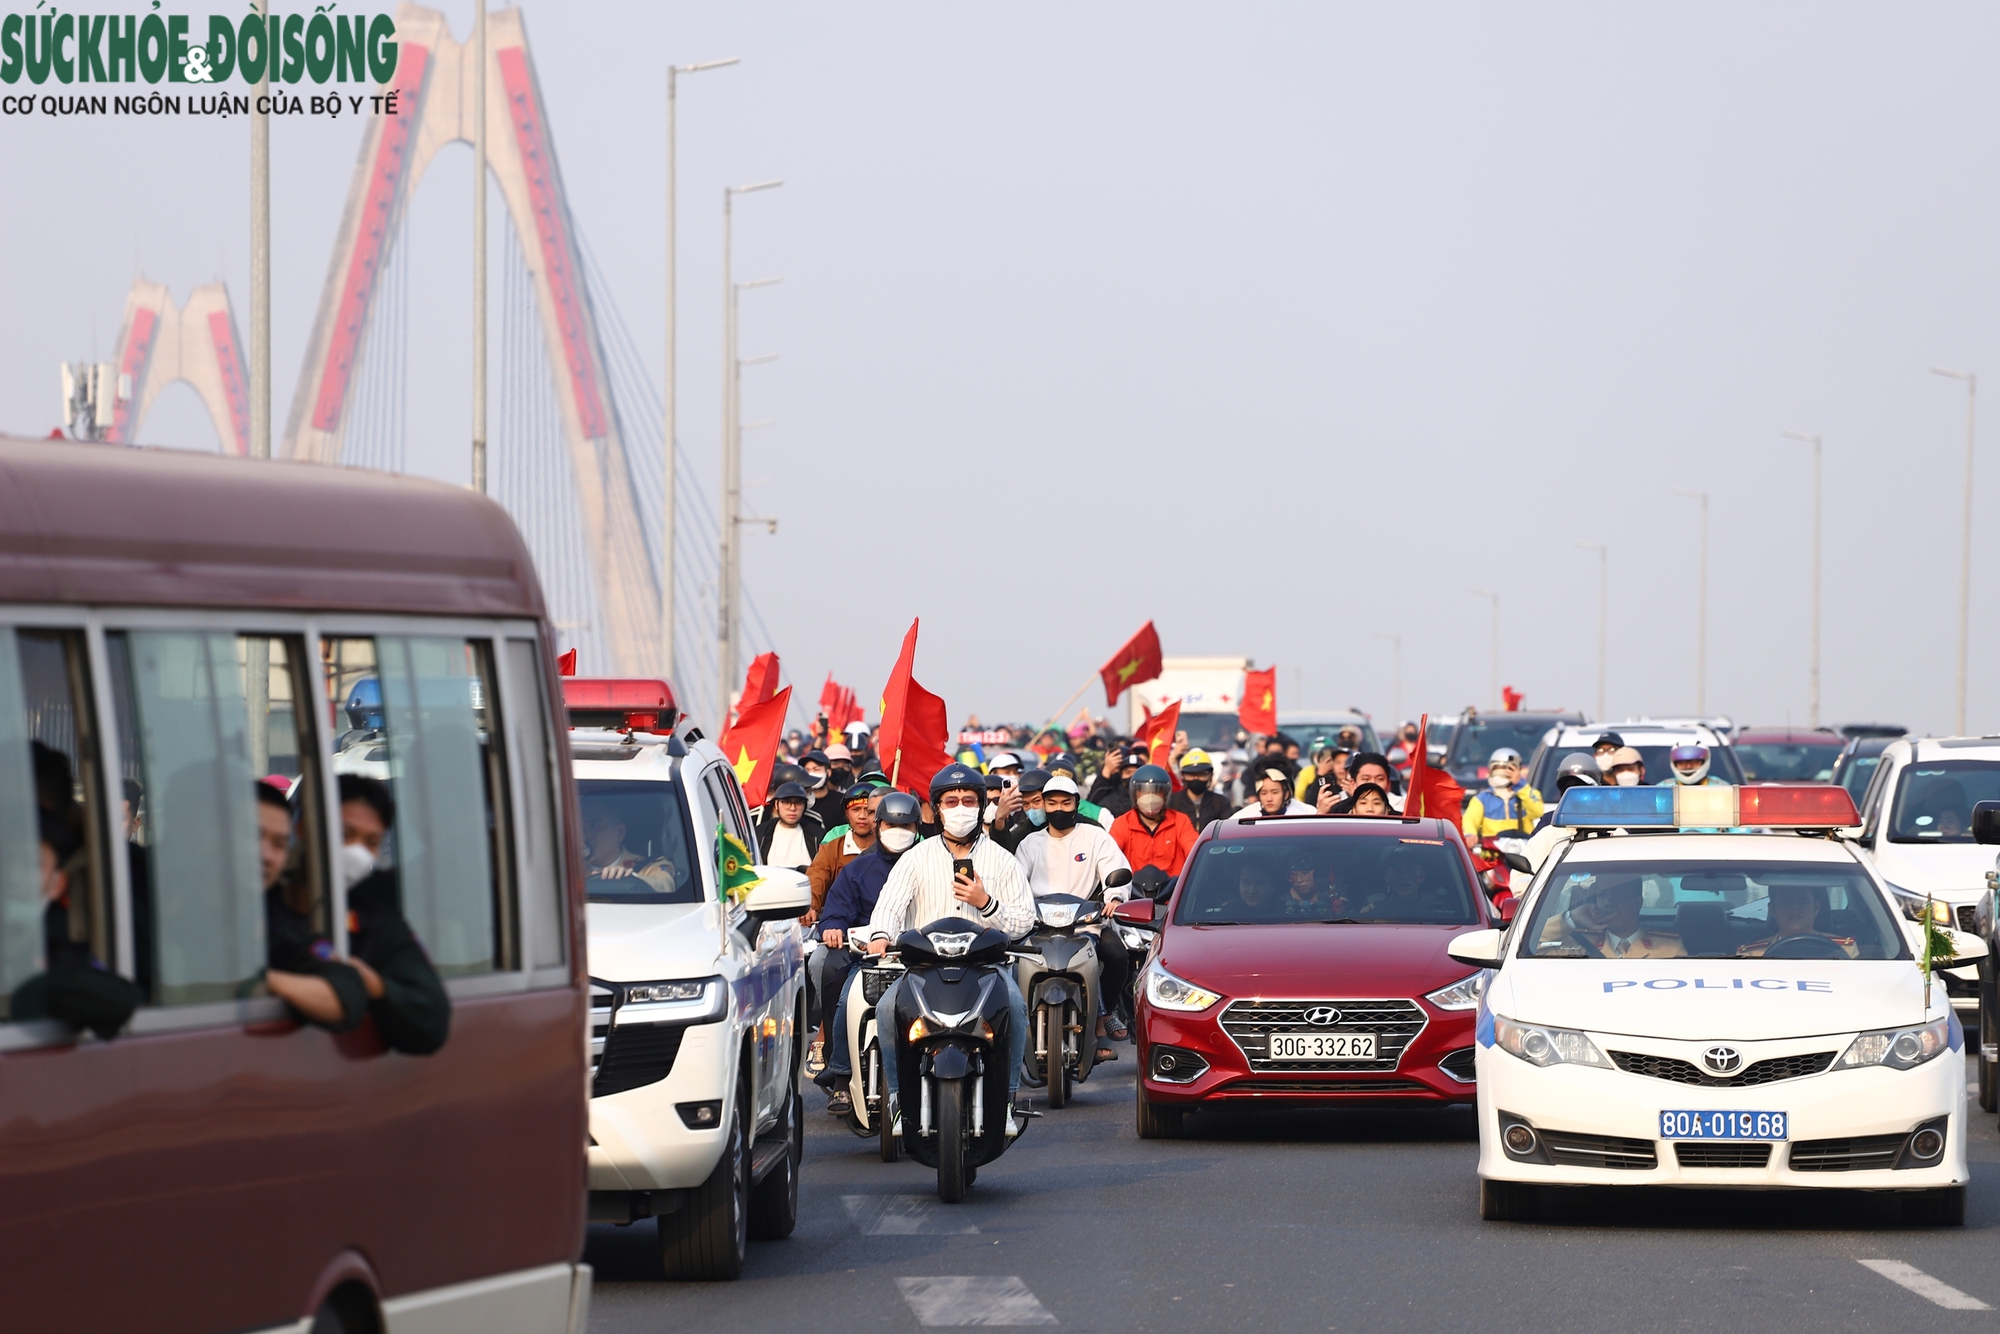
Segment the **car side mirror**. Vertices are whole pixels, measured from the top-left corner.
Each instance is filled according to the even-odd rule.
[[[795,920],[811,909],[811,885],[804,874],[789,868],[758,866],[757,870],[763,878],[761,883],[754,887],[742,902],[746,914],[760,921]]]
[[[1152,928],[1156,926],[1156,905],[1151,899],[1133,899],[1117,904],[1112,911],[1112,919],[1120,924],[1141,928]]]
[[[1106,889],[1115,889],[1122,888],[1132,882],[1133,874],[1129,868],[1116,868],[1104,877],[1103,884]]]
[[[1502,847],[1495,850],[1499,859],[1511,871],[1526,875],[1533,876],[1535,869],[1533,864],[1522,852],[1509,848]]]
[[[1511,925],[1515,919],[1518,911],[1519,901],[1517,897],[1509,896],[1494,905],[1496,913],[1501,922]]]
[[[1981,844],[2000,844],[2000,801],[1981,801],[1975,805],[1972,816],[1972,831],[1974,842]]]
[[[1979,934],[1953,930],[1951,936],[1955,951],[1952,966],[1987,957],[1989,953],[1987,942]]]
[[[1500,953],[1504,932],[1494,929],[1484,929],[1461,934],[1453,938],[1448,946],[1447,955],[1456,962],[1473,967],[1498,967],[1500,960]]]

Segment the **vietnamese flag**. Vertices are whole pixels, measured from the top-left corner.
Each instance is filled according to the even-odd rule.
[[[767,652],[756,656],[748,667],[743,691],[736,704],[738,711],[769,701],[776,692],[780,676],[779,660],[776,652]]]
[[[1161,646],[1153,623],[1149,621],[1099,670],[1107,698],[1107,706],[1115,705],[1126,688],[1159,678],[1163,670]]]
[[[919,621],[913,619],[882,695],[875,745],[877,765],[890,779],[891,785],[927,800],[929,779],[951,759],[945,747],[950,736],[944,701],[913,680],[913,664]]]
[[[1176,699],[1159,714],[1147,718],[1138,731],[1137,740],[1148,746],[1150,754],[1150,762],[1167,769],[1173,790],[1180,790],[1182,786],[1177,767],[1172,762],[1172,750],[1177,731],[1182,700]]]
[[[1244,692],[1239,708],[1239,722],[1246,731],[1256,735],[1269,736],[1277,733],[1278,725],[1275,707],[1275,685],[1277,670],[1276,665],[1260,670],[1246,672]]]
[[[557,662],[559,674],[563,676],[575,676],[577,665],[577,650],[573,648],[558,656]]]
[[[754,808],[764,804],[782,738],[791,690],[788,686],[767,700],[749,705],[740,711],[734,724],[725,731],[717,743],[736,774],[747,804]]]
[[[1444,819],[1457,830],[1466,804],[1466,794],[1462,786],[1445,770],[1432,767],[1428,760],[1428,714],[1421,717],[1419,736],[1412,755],[1403,815],[1407,817],[1427,817]]]
[[[853,690],[839,683],[829,674],[819,698],[820,711],[827,718],[830,730],[839,734],[849,723],[860,720],[861,715]]]

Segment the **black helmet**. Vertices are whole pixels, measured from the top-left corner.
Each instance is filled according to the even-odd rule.
[[[1136,770],[1130,780],[1130,789],[1134,794],[1146,790],[1156,790],[1162,793],[1168,792],[1171,787],[1171,779],[1166,769],[1158,765],[1146,764]]]
[[[937,771],[930,781],[929,792],[931,802],[934,806],[946,791],[963,789],[979,793],[983,799],[985,791],[985,776],[965,764],[954,762]]]
[[[803,802],[808,800],[807,792],[803,786],[796,782],[786,782],[779,785],[772,794],[772,800],[796,799]]]
[[[1058,770],[1063,770],[1069,772],[1073,775],[1077,772],[1078,766],[1075,757],[1067,753],[1058,753],[1050,758],[1046,763],[1045,767],[1052,773]]]
[[[989,793],[1003,791],[1006,785],[1005,779],[999,773],[988,773],[985,777],[984,784],[985,788]]]
[[[1051,775],[1050,771],[1044,768],[1036,767],[1023,772],[1019,781],[1019,791],[1026,796],[1042,792]]]
[[[866,802],[872,800],[877,790],[876,784],[861,782],[849,787],[844,794],[842,803],[843,807],[859,802]]]
[[[801,766],[787,762],[774,764],[770,779],[773,789],[788,784],[798,784],[802,790],[809,786],[811,782],[810,776]]]
[[[878,824],[916,828],[920,820],[920,808],[915,796],[898,791],[892,791],[883,796],[877,812]]]

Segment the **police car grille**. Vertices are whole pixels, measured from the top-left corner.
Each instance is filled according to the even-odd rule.
[[[1886,1169],[1892,1167],[1909,1137],[1901,1134],[1803,1141],[1792,1145],[1787,1167],[1796,1172],[1839,1172]]]
[[[1810,1053],[1769,1059],[1754,1063],[1733,1077],[1718,1077],[1707,1074],[1692,1063],[1674,1058],[1612,1050],[1609,1054],[1620,1070],[1682,1084],[1705,1087],[1747,1087],[1818,1074],[1829,1068],[1837,1055],[1833,1052]]]
[[[1326,1000],[1234,1001],[1225,1010],[1220,1022],[1254,1072],[1305,1073],[1315,1071],[1391,1071],[1397,1069],[1402,1053],[1429,1022],[1424,1012],[1414,1001],[1403,999],[1330,999]],[[1377,1035],[1377,1059],[1373,1061],[1273,1061],[1268,1058],[1268,1037],[1273,1032],[1347,1033],[1370,1032]],[[1327,1006],[1341,1011],[1337,1023],[1316,1026],[1306,1018],[1308,1011]]]
[[[606,1043],[594,1075],[591,1096],[602,1097],[659,1082],[670,1073],[686,1029],[680,1024],[643,1024],[615,1027]]]
[[[1676,1142],[1674,1146],[1678,1165],[1687,1168],[1764,1168],[1768,1163],[1772,1147],[1769,1143]]]
[[[1553,1164],[1617,1170],[1649,1170],[1658,1166],[1655,1142],[1647,1140],[1544,1131],[1541,1136],[1545,1150]]]

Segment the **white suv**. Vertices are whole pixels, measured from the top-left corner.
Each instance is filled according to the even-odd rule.
[[[1686,745],[1701,745],[1711,749],[1711,776],[1734,786],[1745,782],[1738,760],[1724,736],[1703,723],[1644,719],[1619,723],[1591,724],[1564,724],[1547,735],[1528,760],[1528,782],[1553,804],[1555,776],[1562,761],[1575,754],[1589,754],[1597,738],[1606,732],[1616,732],[1627,745],[1639,750],[1646,765],[1645,783],[1654,784],[1672,776],[1668,756],[1673,748]]]
[[[587,948],[592,987],[588,1169],[591,1221],[627,1224],[654,1217],[666,1273],[683,1279],[734,1279],[744,1269],[748,1237],[783,1238],[795,1227],[803,1141],[804,941],[796,919],[811,905],[807,879],[795,871],[759,866],[763,881],[738,905],[721,892],[718,830],[728,830],[756,856],[755,834],[736,777],[715,746],[683,723],[672,735],[576,728],[570,734],[587,863]]]

